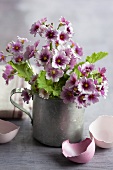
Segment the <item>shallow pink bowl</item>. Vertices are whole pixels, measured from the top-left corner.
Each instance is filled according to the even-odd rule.
[[[65,157],[70,160],[77,163],[86,163],[90,161],[93,157],[95,152],[95,144],[94,139],[91,140],[90,138],[86,138],[86,139],[82,141],[79,143],[75,143],[73,144],[69,143],[69,140],[64,141],[62,144],[62,152]]]
[[[94,138],[95,142],[96,145],[102,148],[109,148],[113,147],[113,116],[107,115],[101,115],[103,116],[99,116],[95,121],[90,124],[89,129],[90,136]]]
[[[12,123],[8,121],[5,121],[0,119],[0,143],[3,143],[1,144],[6,143],[10,141],[17,135],[19,128],[19,127]]]

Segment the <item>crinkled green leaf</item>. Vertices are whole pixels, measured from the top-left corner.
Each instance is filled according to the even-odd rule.
[[[31,78],[33,74],[33,72],[31,68],[29,66],[27,62],[19,64],[14,63],[11,61],[8,63],[16,70],[19,77],[24,78],[25,78],[26,81],[29,81]]]
[[[41,71],[39,75],[37,80],[38,84],[38,88],[40,89],[44,89],[50,94],[54,96],[59,96],[60,92],[60,89],[54,86],[54,82],[51,81],[53,80],[47,80],[46,77],[46,72],[45,71]]]
[[[94,63],[108,55],[108,53],[106,52],[97,52],[99,53],[94,53],[90,56],[87,56],[86,61],[90,63]]]
[[[74,70],[73,70],[76,74],[78,78],[81,76],[81,72],[78,70],[78,66],[79,66],[85,63],[86,62],[80,62],[79,64],[75,65]]]

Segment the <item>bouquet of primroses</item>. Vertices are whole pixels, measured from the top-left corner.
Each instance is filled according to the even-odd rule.
[[[22,78],[30,84],[31,89],[23,88],[22,95],[24,102],[28,103],[33,94],[38,93],[40,97],[45,99],[54,98],[58,98],[62,99],[64,103],[75,103],[78,108],[86,107],[92,103],[98,102],[100,96],[106,97],[108,89],[108,84],[107,79],[105,75],[106,70],[105,67],[96,69],[95,66],[95,62],[105,57],[107,54],[106,52],[102,52],[94,53],[90,56],[88,56],[80,62],[80,60],[83,55],[83,51],[81,47],[75,42],[74,42],[72,38],[74,34],[72,24],[63,17],[60,17],[58,26],[55,29],[53,23],[47,23],[47,18],[44,18],[36,22],[31,26],[30,33],[33,34],[37,41],[33,44],[26,38],[21,38],[18,36],[16,41],[9,42],[6,48],[7,54],[6,56],[3,52],[0,52],[0,62],[6,63],[5,69],[3,71],[3,77],[7,84],[17,75]],[[46,42],[40,47],[42,37]],[[35,68],[35,72],[33,68],[32,62],[35,62]]]

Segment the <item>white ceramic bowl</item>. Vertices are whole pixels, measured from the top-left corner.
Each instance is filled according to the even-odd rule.
[[[99,116],[95,121],[90,124],[89,129],[90,136],[94,138],[95,140],[95,144],[100,147],[103,148],[109,148],[113,147],[113,116],[107,115],[101,115],[103,116]]]
[[[62,152],[65,157],[71,161],[78,163],[86,163],[90,161],[93,157],[95,152],[95,144],[94,139],[91,140],[90,138],[86,138],[86,139],[78,143],[74,143],[74,144],[69,143],[69,140],[64,141],[62,144]]]
[[[10,141],[17,135],[19,128],[19,126],[17,126],[14,124],[8,121],[5,121],[0,119],[0,142],[1,144],[6,143]]]

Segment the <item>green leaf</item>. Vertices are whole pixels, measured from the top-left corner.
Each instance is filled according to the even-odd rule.
[[[60,90],[57,86],[56,88],[54,81],[53,83],[52,80],[47,80],[46,77],[46,72],[45,71],[41,71],[39,75],[37,80],[38,84],[38,88],[41,89],[45,89],[50,95],[55,96],[59,96],[60,94]]]
[[[98,81],[98,83],[102,83],[102,77],[101,77],[97,79]]]
[[[79,64],[75,65],[74,69],[73,70],[76,74],[79,79],[81,75],[81,73],[78,69],[78,66],[84,64],[86,62],[80,62]]]
[[[8,63],[16,70],[19,77],[24,78],[25,78],[26,81],[29,81],[31,78],[33,74],[33,72],[31,68],[29,66],[27,62],[26,62],[19,64],[14,63],[11,61]]]
[[[50,80],[46,80],[46,76],[45,78],[46,72],[45,71],[41,71],[39,75],[37,80],[38,82],[38,88],[42,88],[46,90],[47,92],[51,91],[51,86],[50,88],[51,82]]]
[[[90,63],[93,63],[97,62],[97,61],[102,59],[103,58],[109,54],[106,52],[97,52],[99,53],[94,53],[90,56],[87,56],[86,61]]]

